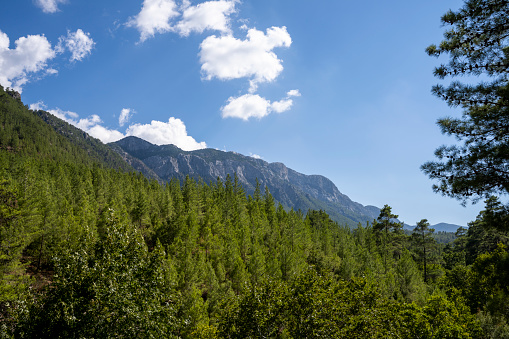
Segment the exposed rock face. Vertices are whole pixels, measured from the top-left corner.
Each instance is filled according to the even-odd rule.
[[[7,88],[6,93],[16,100],[21,101],[21,97],[20,93],[12,89]]]
[[[128,137],[109,145],[132,166],[149,177],[157,176],[160,181],[168,181],[175,177],[182,181],[188,175],[197,180],[201,179],[207,183],[216,181],[218,177],[223,181],[228,174],[233,177],[234,173],[248,194],[253,194],[257,178],[262,188],[266,185],[276,200],[282,203],[285,208],[301,209],[304,213],[311,209],[323,209],[336,221],[354,226],[359,222],[371,221],[379,215],[379,209],[373,206],[364,206],[351,200],[348,196],[342,194],[330,180],[320,175],[305,175],[288,168],[283,163],[269,163],[260,159],[244,156],[234,152],[225,152],[212,149],[205,149],[189,152],[184,151],[173,145],[156,146],[136,137]]]

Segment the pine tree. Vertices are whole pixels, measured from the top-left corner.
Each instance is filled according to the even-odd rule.
[[[390,254],[393,254],[390,256],[396,256],[400,257],[403,246],[404,235],[402,231],[403,224],[397,221],[398,215],[392,214],[392,208],[388,205],[384,205],[376,221],[373,226],[373,229],[378,238],[379,244],[381,248],[384,261],[384,267],[385,273],[387,273],[388,265],[387,261]]]
[[[464,76],[479,76],[486,80],[476,85],[465,84],[453,80],[447,88],[442,85],[433,86],[433,94],[445,100],[451,107],[461,106],[463,110],[463,118],[444,118],[437,121],[443,133],[455,136],[463,145],[443,146],[435,151],[438,161],[425,163],[421,169],[432,179],[439,180],[433,187],[435,191],[465,201],[472,196],[475,200],[495,194],[509,193],[509,5],[509,0],[467,0],[462,8],[456,11],[450,11],[442,17],[443,24],[450,27],[444,34],[445,40],[438,46],[432,45],[427,48],[427,53],[432,56],[448,55],[450,59],[448,64],[442,65],[435,69],[435,75],[440,78]]]
[[[418,262],[422,265],[424,274],[424,281],[427,282],[428,278],[428,265],[432,260],[434,256],[434,252],[436,248],[436,243],[433,237],[434,229],[429,227],[430,225],[426,218],[418,222],[412,233],[411,240],[416,257]]]

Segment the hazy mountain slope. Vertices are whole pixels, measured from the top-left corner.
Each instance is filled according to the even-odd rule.
[[[135,160],[130,160],[132,165],[146,175],[150,175],[151,171],[164,181],[168,181],[174,177],[182,180],[188,175],[196,179],[202,178],[206,183],[216,181],[218,177],[224,180],[228,174],[232,175],[235,173],[248,194],[253,194],[257,178],[262,188],[266,185],[276,200],[282,203],[284,207],[289,208],[299,209],[305,212],[310,209],[321,209],[327,212],[334,220],[351,225],[355,225],[359,222],[371,221],[379,215],[379,209],[373,206],[364,206],[351,200],[348,196],[342,194],[330,180],[322,176],[316,175],[305,175],[288,168],[283,163],[272,163],[246,156],[233,152],[227,152],[211,149],[205,149],[189,152],[184,151],[173,145],[157,146],[136,137],[128,137],[109,145],[120,154],[119,148],[132,157],[141,160],[148,168],[138,165],[134,166]]]
[[[58,133],[67,139],[71,144],[87,154],[88,157],[108,167],[128,171],[133,170],[129,163],[124,160],[117,152],[112,151],[112,149],[104,144],[99,140],[92,137],[85,132],[47,112],[42,110],[38,110],[33,113],[38,116]]]

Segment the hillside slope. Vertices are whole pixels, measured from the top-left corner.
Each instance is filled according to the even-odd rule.
[[[27,155],[33,155],[65,162],[70,162],[88,165],[96,164],[126,171],[133,171],[132,167],[121,158],[117,153],[97,139],[91,137],[83,131],[58,118],[47,112],[41,110],[33,111],[23,104],[19,93],[5,90],[0,85],[0,148],[16,153]]]

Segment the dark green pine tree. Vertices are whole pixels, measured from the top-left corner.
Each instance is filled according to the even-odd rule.
[[[430,225],[426,218],[418,222],[412,233],[411,239],[412,247],[414,251],[417,262],[422,266],[423,270],[424,277],[424,281],[427,282],[428,278],[428,265],[432,260],[435,254],[436,246],[436,242],[433,237],[434,229],[429,227]]]
[[[403,224],[397,221],[398,215],[392,214],[392,208],[388,205],[384,205],[380,212],[380,213],[373,226],[373,230],[377,236],[378,244],[381,248],[384,264],[384,270],[387,274],[388,264],[388,256],[400,258],[404,245],[404,239],[405,235],[402,231]]]
[[[9,181],[1,178],[0,183],[0,303],[3,314],[8,303],[19,299],[21,294],[25,292],[29,282],[28,276],[25,275],[24,268],[21,262],[22,252],[30,239],[31,235],[23,223],[21,207],[22,205],[14,189]]]
[[[465,201],[470,197],[477,199],[494,194],[509,193],[509,9],[509,0],[467,0],[462,8],[456,11],[449,11],[442,18],[442,23],[449,28],[444,35],[445,39],[438,46],[432,45],[427,48],[427,54],[437,57],[444,55],[450,56],[449,62],[436,68],[434,74],[440,78],[466,76],[479,76],[483,81],[475,85],[452,81],[448,86],[436,85],[432,92],[453,107],[463,107],[463,118],[447,118],[439,119],[438,124],[444,134],[455,136],[462,144],[437,148],[435,154],[439,161],[426,162],[421,169],[432,179],[439,180],[433,187],[435,191]]]

